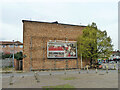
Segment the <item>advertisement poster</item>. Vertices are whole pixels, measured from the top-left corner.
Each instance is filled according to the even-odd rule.
[[[77,58],[77,42],[75,41],[66,41],[68,42],[62,41],[58,41],[54,42],[47,42],[47,57],[50,58]]]

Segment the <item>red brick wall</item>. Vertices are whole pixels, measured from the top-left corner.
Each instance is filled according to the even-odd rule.
[[[66,63],[68,64],[68,68],[77,68],[77,59],[71,59],[66,62],[66,59],[57,60],[53,59],[48,59],[47,56],[47,42],[50,40],[55,40],[53,39],[60,40],[65,40],[66,36],[68,39],[69,40],[76,41],[77,37],[82,34],[82,29],[86,28],[85,27],[79,26],[65,25],[49,23],[34,22],[30,21],[24,21],[23,24],[23,53],[27,56],[23,61],[23,70],[30,70],[30,57],[32,57],[32,68],[35,69],[48,69],[52,68],[52,69],[56,68],[63,69],[61,68],[66,68]],[[80,58],[78,58],[78,64],[80,68]],[[30,44],[32,41],[32,49],[30,49]],[[43,45],[45,49],[43,51]],[[84,59],[83,62],[85,62]],[[44,52],[44,57],[43,55]]]

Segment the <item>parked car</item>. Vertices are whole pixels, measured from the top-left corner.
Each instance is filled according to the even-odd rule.
[[[113,64],[115,63],[115,61],[111,61],[108,63]]]

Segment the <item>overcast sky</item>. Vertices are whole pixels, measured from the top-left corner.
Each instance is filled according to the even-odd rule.
[[[60,1],[54,0],[31,0],[25,0],[27,1],[21,0],[4,0],[3,2],[2,0],[0,11],[1,11],[0,18],[0,26],[1,24],[0,31],[0,41],[10,40],[10,41],[14,40],[18,40],[22,42],[23,42],[23,25],[22,20],[27,20],[51,22],[57,21],[60,23],[70,24],[83,25],[87,25],[93,23],[91,22],[95,22],[97,24],[98,28],[102,30],[106,30],[108,34],[112,39],[112,41],[114,45],[114,49],[118,49],[118,0],[58,0]]]

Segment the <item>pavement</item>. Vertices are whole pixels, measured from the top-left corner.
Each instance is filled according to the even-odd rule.
[[[108,72],[107,74],[107,70],[99,69],[97,70],[97,74],[95,69],[84,70],[76,69],[71,70],[53,71],[42,71],[28,72],[16,71],[18,72],[12,71],[2,71],[0,74],[2,77],[2,88],[42,88],[44,86],[52,86],[68,84],[74,86],[76,88],[118,88],[118,81],[120,82],[118,79],[118,75],[120,76],[118,73],[118,64],[116,64],[116,70],[111,69],[114,68],[114,64],[107,64],[109,68]],[[72,77],[76,79],[70,80],[64,80],[64,78],[72,78]],[[103,64],[103,66],[106,66],[106,64]],[[12,83],[12,85],[9,84]],[[36,82],[39,81],[41,82]]]
[[[66,73],[65,75],[65,71],[55,71],[49,72],[51,71],[43,72],[36,72],[38,73],[37,80],[41,82],[38,83],[36,80],[35,76],[35,72],[30,72],[18,73],[14,73],[2,74],[2,87],[5,88],[42,88],[44,86],[50,86],[61,85],[68,84],[74,86],[76,88],[118,88],[118,70],[109,70],[107,74],[106,71],[107,70],[98,70],[98,72],[97,74],[95,70],[89,70],[87,73],[87,70],[81,70],[79,75],[79,70],[70,70],[66,71]],[[71,80],[64,80],[64,78],[69,78],[67,77],[72,78],[70,77],[75,77],[75,79]],[[13,84],[14,85],[9,85],[10,83],[11,81]],[[12,80],[10,77],[13,75]],[[52,75],[49,74],[51,73]]]

